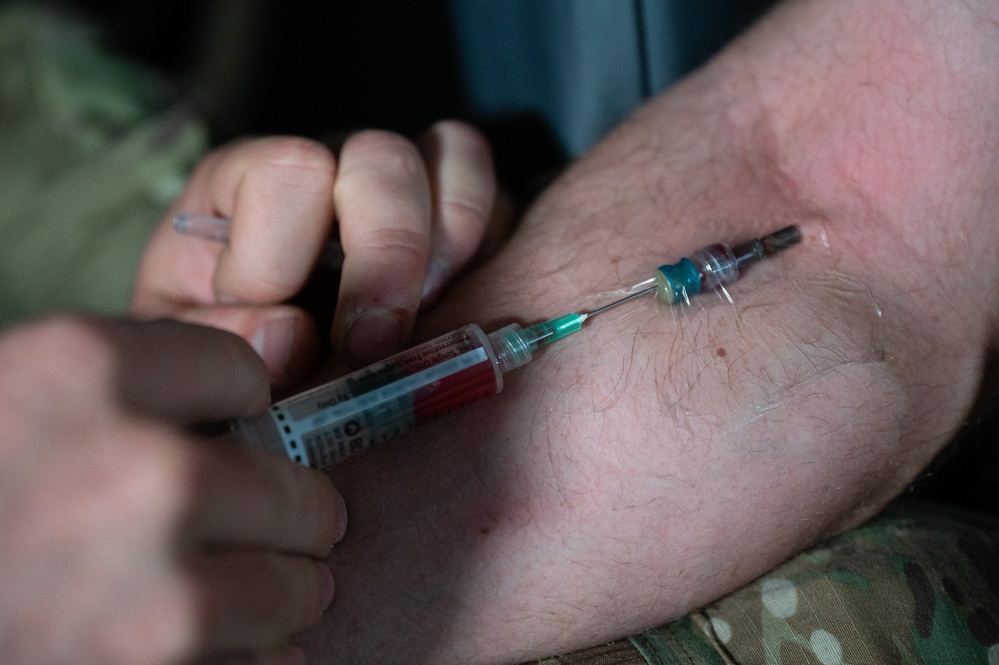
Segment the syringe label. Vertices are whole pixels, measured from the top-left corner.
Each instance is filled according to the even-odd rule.
[[[307,393],[312,408],[303,409],[303,401],[299,398],[288,404],[277,403],[271,410],[289,455],[293,458],[304,455],[303,464],[317,468],[325,468],[340,460],[412,429],[418,421],[416,401],[472,368],[480,366],[487,370],[493,386],[475,386],[483,394],[495,393],[495,379],[488,356],[483,348],[476,347],[449,359],[406,376],[404,368],[386,363],[365,374],[363,380],[344,382],[334,394],[323,395],[321,400],[315,401],[318,395]],[[476,376],[475,384],[483,383],[478,377],[481,372],[473,372]],[[325,403],[330,405],[317,410],[315,406]],[[468,381],[460,380],[456,385],[466,385]],[[390,378],[402,374],[401,378]]]
[[[308,423],[309,428],[318,429],[362,411],[370,410],[390,401],[417,391],[463,369],[470,367],[486,360],[487,356],[484,350],[480,347],[469,352],[370,391],[356,396],[348,402],[331,408],[325,412],[315,414]]]

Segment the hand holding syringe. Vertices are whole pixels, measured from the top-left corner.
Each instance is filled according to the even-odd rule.
[[[683,302],[707,289],[720,289],[739,278],[743,267],[800,242],[799,228],[792,226],[733,248],[722,242],[706,247],[672,265],[660,266],[654,278],[640,284],[630,295],[581,315],[573,312],[523,329],[515,323],[489,334],[473,323],[336,380],[272,405],[264,415],[233,422],[234,432],[252,446],[286,455],[307,466],[322,469],[376,444],[398,437],[412,428],[501,391],[505,373],[529,363],[538,349],[580,330],[585,321],[620,304],[654,292],[658,299],[668,304]]]

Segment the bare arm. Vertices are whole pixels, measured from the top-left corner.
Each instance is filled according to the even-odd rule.
[[[352,516],[349,534],[333,553],[339,591],[322,627],[310,637],[310,649],[338,663],[511,663],[592,644],[666,621],[738,587],[809,544],[870,517],[908,484],[949,440],[976,398],[987,347],[995,334],[997,152],[999,88],[993,70],[999,51],[996,10],[986,2],[817,0],[786,3],[699,73],[642,109],[548,191],[503,253],[467,281],[421,330],[424,337],[470,321],[496,325],[556,315],[712,240],[748,238],[792,222],[803,226],[804,245],[754,270],[732,290],[734,305],[708,294],[690,309],[667,312],[645,305],[602,320],[510,378],[503,394],[346,465],[335,474]]]

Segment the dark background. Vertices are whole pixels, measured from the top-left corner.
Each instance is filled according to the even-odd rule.
[[[458,118],[472,121],[486,132],[494,148],[500,180],[522,203],[536,192],[539,182],[566,162],[548,127],[537,117],[479,118],[465,104],[448,0],[56,0],[57,4],[96,19],[113,50],[168,74],[209,122],[216,142],[244,134],[293,134],[322,138],[330,133],[368,127],[391,129],[412,137],[440,118]],[[673,0],[677,12],[695,25],[700,21],[719,27],[714,39],[681,44],[688,69],[696,67],[764,11],[772,0]],[[614,0],[630,11],[629,0]]]

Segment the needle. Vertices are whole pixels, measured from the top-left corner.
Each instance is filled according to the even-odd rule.
[[[631,300],[655,291],[657,287],[654,285],[631,294],[625,297],[584,314],[585,318],[590,318],[598,314]]]

